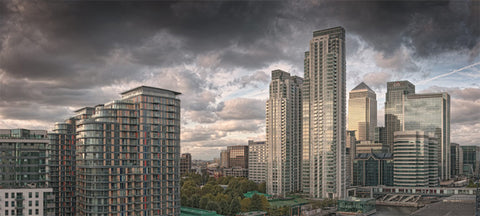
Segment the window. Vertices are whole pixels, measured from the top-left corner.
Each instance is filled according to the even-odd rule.
[[[5,207],[8,207],[8,201],[5,201]]]
[[[32,201],[30,199],[29,203],[29,207],[33,206],[32,205]]]
[[[32,209],[29,209],[29,215],[32,215]]]
[[[35,215],[39,215],[39,209],[35,209]]]
[[[9,214],[8,210],[5,210],[5,215],[8,216]]]
[[[39,206],[39,201],[37,200],[35,200],[35,206],[39,207],[37,206]]]
[[[8,199],[8,195],[10,194],[6,193],[5,194],[5,198]]]
[[[32,192],[29,192],[29,198],[32,198]]]
[[[15,194],[13,193],[11,193],[11,198],[15,198]]]
[[[39,192],[35,192],[35,198],[39,198]]]

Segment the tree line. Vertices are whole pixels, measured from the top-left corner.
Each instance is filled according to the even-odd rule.
[[[206,174],[202,175],[193,173],[189,173],[184,175],[181,181],[181,205],[183,206],[215,211],[219,214],[226,215],[235,215],[240,212],[259,211],[264,211],[271,215],[287,215],[290,211],[290,207],[285,207],[275,208],[270,205],[266,197],[262,195],[255,194],[250,198],[246,198],[243,194],[249,191],[257,191],[261,193],[266,193],[266,185],[264,182],[259,184],[245,178],[237,178],[229,176],[225,177],[221,177],[217,179],[210,177]],[[225,190],[219,185],[229,185]]]

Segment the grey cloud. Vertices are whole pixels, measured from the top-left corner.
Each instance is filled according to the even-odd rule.
[[[377,50],[390,54],[394,52],[403,44],[412,48],[418,56],[425,57],[442,52],[473,48],[479,40],[480,30],[480,24],[478,19],[480,15],[479,2],[474,1],[354,1],[302,1],[294,4],[298,14],[303,14],[303,20],[315,23],[319,26],[330,26],[341,25],[345,27],[348,33],[359,35]]]
[[[244,88],[245,87],[248,85],[252,85],[255,87],[257,87],[257,83],[268,83],[270,79],[270,75],[262,71],[258,71],[250,75],[246,75],[239,78],[234,79],[233,81],[229,82],[229,85],[239,85]]]
[[[386,83],[389,81],[391,81],[392,76],[393,75],[387,72],[374,72],[372,73],[367,73],[363,78],[364,82],[370,87],[378,90],[387,88],[386,87]]]
[[[71,115],[71,111],[63,106],[54,106],[44,105],[29,103],[19,102],[21,103],[17,103],[9,104],[9,106],[5,106],[5,103],[1,103],[0,110],[0,115],[2,119],[21,120],[31,120],[33,119],[43,121],[64,121],[65,117]],[[40,112],[37,110],[43,110]]]
[[[247,120],[254,119],[265,119],[265,101],[254,99],[240,98],[236,98],[238,99],[233,99],[225,102],[225,107],[219,112],[216,114],[223,119]]]
[[[451,121],[452,125],[457,124],[464,124],[469,125],[477,123],[480,118],[480,112],[477,111],[480,110],[480,88],[463,88],[465,89],[457,88],[449,88],[437,86],[433,86],[420,92],[422,93],[437,92],[446,92],[450,94],[451,98]]]

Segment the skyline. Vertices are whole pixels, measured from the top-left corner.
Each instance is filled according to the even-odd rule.
[[[313,31],[342,25],[346,30],[347,93],[363,81],[377,93],[379,126],[383,124],[386,81],[408,80],[415,84],[418,93],[447,91],[451,96],[452,121],[451,141],[460,145],[475,144],[480,145],[480,78],[480,3],[464,1],[442,2],[343,2],[321,1],[279,2],[224,2],[214,1],[201,3],[185,2],[69,2],[0,2],[0,128],[52,129],[55,122],[60,122],[80,108],[118,99],[119,93],[140,85],[147,85],[182,92],[182,152],[190,152],[194,159],[211,159],[219,156],[220,150],[229,145],[247,145],[247,140],[265,141],[265,103],[268,98],[268,87],[271,70],[280,69],[303,78],[303,58]]]

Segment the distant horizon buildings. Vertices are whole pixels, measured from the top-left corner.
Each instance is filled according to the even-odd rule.
[[[273,70],[269,90],[269,98],[266,103],[266,140],[268,152],[267,153],[267,161],[266,190],[268,194],[280,196],[284,196],[288,193],[297,192],[301,190],[301,183],[300,179],[301,173],[301,163],[302,131],[302,87],[303,79],[297,76],[292,76],[288,73],[280,70]]]
[[[182,176],[186,174],[187,173],[191,172],[192,166],[192,157],[190,153],[182,153],[180,159],[180,175]]]
[[[305,52],[304,67],[304,78],[302,103],[303,113],[303,125],[302,187],[303,192],[314,198],[344,198],[346,194],[346,151],[345,147],[346,127],[346,78],[345,45],[345,30],[342,26],[313,32],[309,45],[309,50]]]
[[[266,141],[260,141],[248,140],[248,179],[258,183],[266,182],[267,168],[267,148]]]

